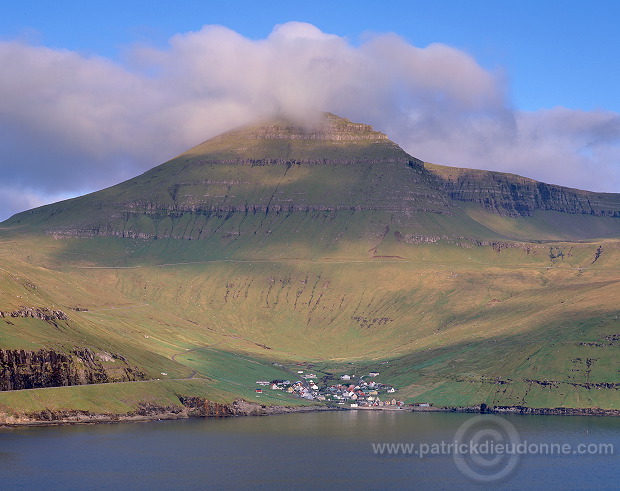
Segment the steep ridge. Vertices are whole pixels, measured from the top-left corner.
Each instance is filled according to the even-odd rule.
[[[620,194],[608,193],[597,193],[548,184],[512,174],[442,166],[425,163],[425,167],[439,177],[438,186],[445,190],[453,200],[477,203],[490,212],[505,216],[532,216],[535,211],[548,210],[571,214],[583,214],[616,218],[620,217]]]

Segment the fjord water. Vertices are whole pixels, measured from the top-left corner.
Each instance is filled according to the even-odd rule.
[[[196,489],[480,489],[617,489],[620,481],[620,418],[537,416],[508,416],[502,418],[516,428],[522,440],[532,443],[568,443],[575,449],[578,444],[613,443],[614,455],[524,455],[514,470],[500,482],[482,484],[463,475],[450,455],[377,455],[372,443],[429,443],[453,440],[457,429],[476,416],[470,414],[355,411],[340,411],[274,416],[113,424],[105,425],[0,429],[0,488],[5,489]]]

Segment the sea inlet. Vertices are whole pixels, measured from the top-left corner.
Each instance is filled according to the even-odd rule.
[[[455,413],[414,413],[406,411],[367,411],[357,410],[251,417],[48,427],[0,428],[0,488],[5,489],[300,489],[546,489],[618,489],[620,478],[620,418],[584,416],[502,416]]]

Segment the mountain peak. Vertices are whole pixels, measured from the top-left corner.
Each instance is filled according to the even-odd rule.
[[[340,141],[388,141],[387,135],[373,130],[372,126],[360,123],[354,123],[349,120],[330,113],[323,113],[321,118],[317,121],[299,123],[289,119],[281,118],[257,125],[253,125],[228,132],[227,135],[235,135],[253,139],[276,139],[299,140]]]
[[[305,120],[289,118],[280,116],[269,120],[236,128],[206,141],[182,154],[180,158],[221,159],[227,160],[234,159],[278,159],[304,161],[330,160],[334,162],[353,161],[392,161],[397,160],[407,162],[412,158],[384,134],[374,130],[370,125],[353,122],[330,113],[323,113],[318,117],[310,117]]]

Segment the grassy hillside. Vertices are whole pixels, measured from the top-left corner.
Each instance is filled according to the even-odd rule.
[[[251,398],[255,380],[293,377],[269,372],[275,363],[322,363],[332,371],[350,363],[381,374],[381,380],[399,388],[398,396],[406,401],[453,405],[481,403],[616,408],[618,403],[618,307],[620,268],[619,242],[610,241],[591,244],[532,244],[503,249],[493,245],[464,247],[452,244],[404,244],[394,241],[377,249],[389,256],[396,251],[407,259],[291,259],[207,260],[183,264],[165,262],[124,267],[83,266],[84,256],[58,266],[58,254],[45,266],[32,266],[15,259],[15,250],[2,249],[2,311],[25,305],[50,307],[68,312],[69,320],[59,329],[37,319],[0,319],[0,344],[7,349],[90,347],[112,353],[120,353],[154,379],[182,379],[192,375],[207,378],[207,386]],[[63,242],[49,238],[50,250],[58,249]],[[255,360],[233,369],[232,360]],[[601,245],[604,252],[592,263]]]
[[[438,405],[503,405],[619,408],[620,402],[620,332],[618,298],[620,291],[620,219],[614,215],[617,197],[537,184],[523,178],[424,165],[369,128],[330,116],[327,128],[301,130],[281,122],[250,127],[218,137],[136,178],[100,192],[19,214],[0,225],[0,313],[0,349],[34,351],[44,348],[68,354],[77,348],[89,348],[103,360],[106,370],[114,370],[116,354],[143,372],[149,381],[0,393],[0,412],[40,411],[43,407],[128,412],[145,403],[177,404],[179,396],[198,396],[226,402],[238,397],[265,403],[294,404],[302,400],[277,392],[254,393],[256,379],[293,379],[298,363],[333,379],[345,373],[379,371],[378,380],[397,388],[396,397],[407,402],[428,402]],[[67,318],[53,321],[10,314],[25,308],[63,311]]]

